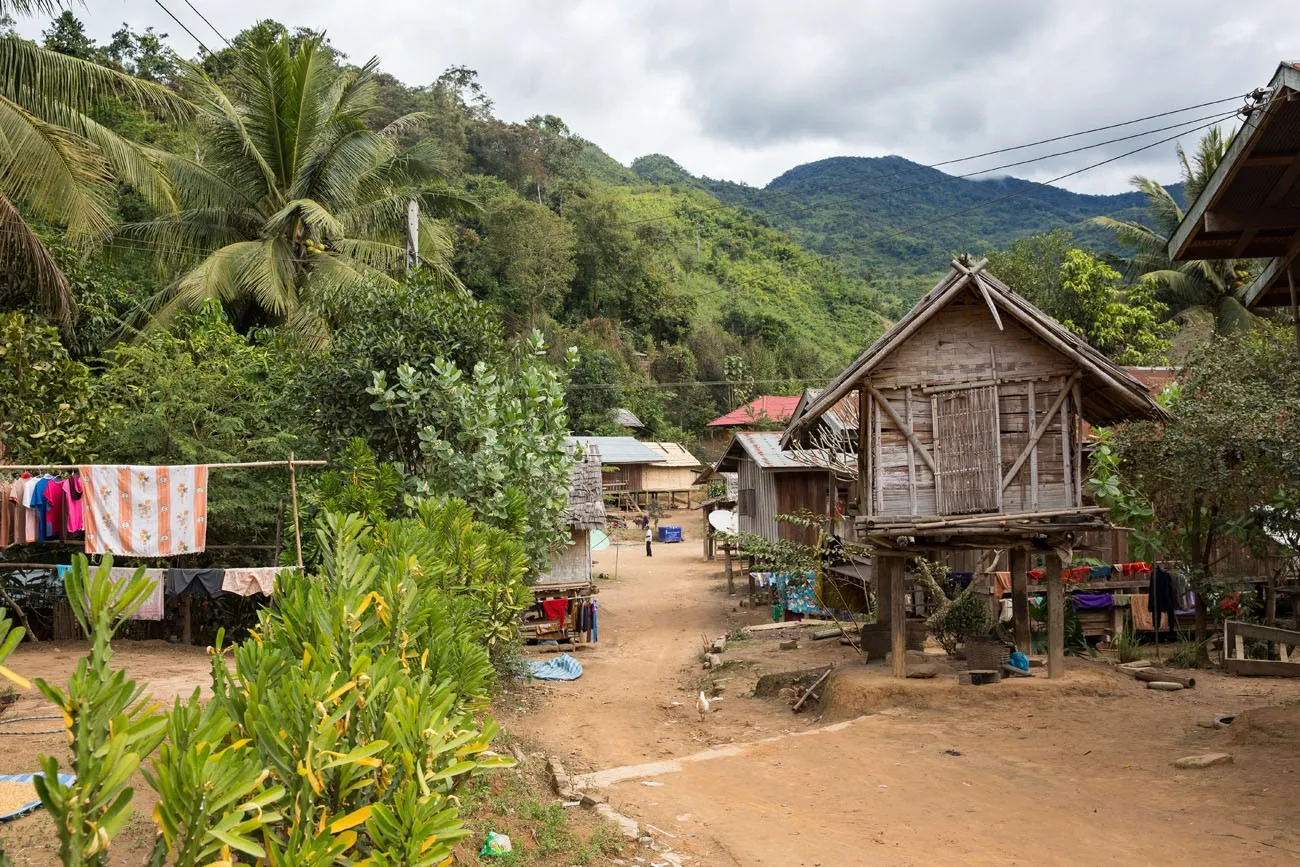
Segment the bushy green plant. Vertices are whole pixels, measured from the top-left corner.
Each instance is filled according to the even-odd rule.
[[[948,578],[948,568],[942,564],[920,558],[916,562],[917,581],[924,587],[936,610],[927,618],[926,625],[930,633],[950,656],[956,656],[961,645],[973,639],[986,636],[994,626],[994,620],[986,603],[973,593],[974,584],[958,589]]]
[[[1136,633],[1127,622],[1125,628],[1113,639],[1112,646],[1117,652],[1120,663],[1134,662],[1141,658],[1141,641]]]
[[[58,330],[21,313],[0,314],[0,398],[0,461],[9,463],[28,462],[79,462],[95,456],[103,428],[99,408],[91,398],[90,373],[86,366],[70,358],[60,340]]]

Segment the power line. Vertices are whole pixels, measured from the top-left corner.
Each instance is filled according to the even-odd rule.
[[[233,47],[231,41],[224,36],[209,20],[202,12],[198,10],[190,0],[185,0],[186,5],[197,15],[198,15],[211,30],[229,46]]]
[[[949,159],[925,165],[918,165],[911,168],[876,174],[831,185],[822,189],[837,189],[941,167],[1030,148],[1068,139],[1115,129],[1245,98],[1251,95],[1247,93],[1223,98],[1089,129],[1055,136],[1027,143],[987,151],[973,155]],[[750,205],[749,201],[701,208],[699,213]],[[784,198],[797,194],[794,190],[769,194],[770,198]],[[633,221],[632,225],[665,219],[672,215]],[[764,191],[757,188],[745,188],[757,193]]]
[[[152,0],[156,4],[184,30],[200,47],[205,52],[209,54],[213,53],[188,27],[184,22],[180,19],[167,7],[159,0]]]
[[[1235,112],[1203,125],[1182,131],[1172,136],[1146,144],[1126,152],[1044,181],[1028,182],[1024,188],[1011,193],[978,202],[967,207],[933,219],[868,240],[864,244],[868,245],[893,239],[958,217],[987,206],[1009,200],[1091,170],[1128,157],[1151,148],[1174,141],[1185,135],[1207,129],[1235,115]],[[742,288],[768,278],[771,275],[762,275],[691,297],[697,299],[733,289]],[[824,261],[833,257],[830,253],[814,254],[806,264]]]

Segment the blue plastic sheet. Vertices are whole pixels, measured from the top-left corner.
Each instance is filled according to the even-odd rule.
[[[31,800],[0,816],[0,821],[5,821],[17,818],[41,806],[39,798],[33,787]],[[21,783],[31,784],[34,779],[44,774],[36,773],[32,774],[16,774],[0,775],[0,782]],[[69,785],[77,779],[73,774],[58,774],[58,781],[65,785]]]
[[[533,678],[542,680],[561,681],[570,681],[575,680],[582,676],[583,670],[579,661],[567,654],[560,655],[547,660],[532,660],[529,664]]]

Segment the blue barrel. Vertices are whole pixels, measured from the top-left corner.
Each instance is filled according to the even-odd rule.
[[[662,543],[677,543],[682,541],[682,530],[680,526],[660,526],[658,529],[658,541]]]

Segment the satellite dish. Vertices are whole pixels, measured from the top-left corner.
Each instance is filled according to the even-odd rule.
[[[734,535],[738,533],[738,517],[734,512],[727,510],[717,510],[710,513],[708,520],[714,530],[725,534]]]
[[[610,545],[610,539],[608,535],[599,529],[591,531],[590,546],[590,550],[594,552],[608,549]]]

